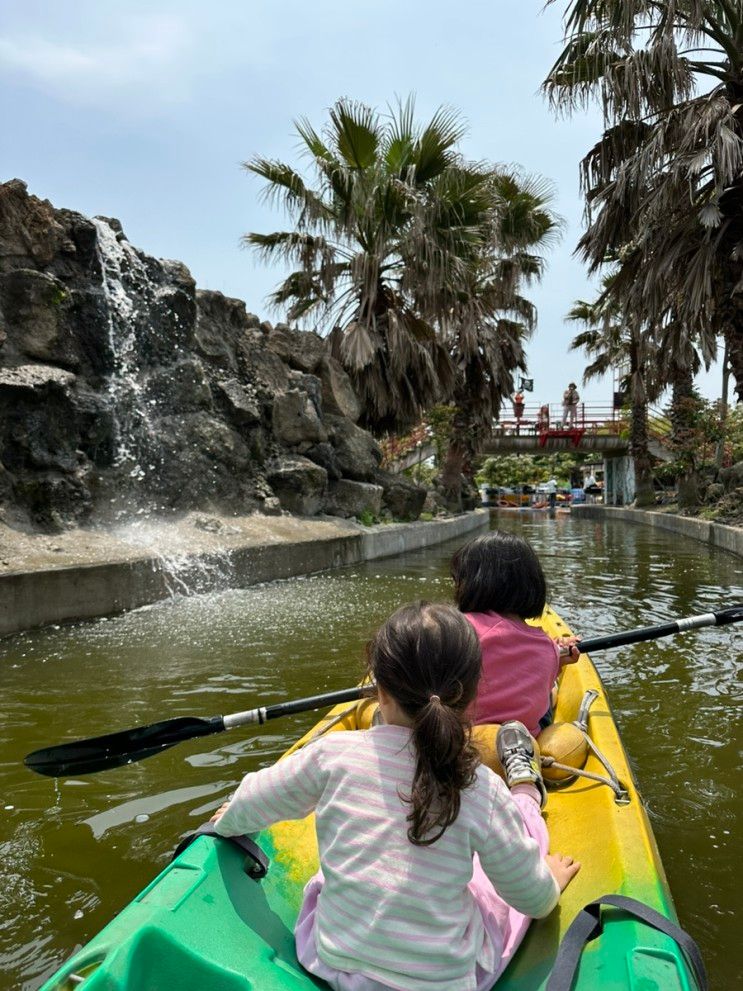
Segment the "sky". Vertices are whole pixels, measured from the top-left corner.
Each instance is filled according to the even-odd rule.
[[[151,255],[185,261],[200,286],[246,300],[248,309],[276,322],[282,315],[270,312],[265,299],[282,273],[265,266],[239,245],[242,233],[285,229],[285,216],[261,200],[262,184],[240,166],[256,154],[302,166],[293,121],[306,116],[319,130],[335,100],[344,95],[382,109],[414,92],[418,119],[425,120],[442,104],[457,108],[469,123],[461,151],[472,159],[519,165],[527,172],[548,178],[555,189],[554,207],[566,222],[562,241],[550,252],[543,282],[528,292],[539,310],[538,328],[528,347],[529,372],[535,391],[526,401],[557,403],[570,380],[578,382],[583,400],[596,406],[611,404],[611,377],[581,386],[585,358],[568,347],[578,328],[563,319],[576,298],[590,299],[595,290],[573,252],[582,228],[583,207],[578,185],[578,161],[601,135],[601,118],[597,109],[557,119],[540,92],[541,82],[560,53],[562,2],[543,9],[541,0],[394,0],[213,0],[208,4],[186,0],[130,0],[125,4],[78,0],[74,4],[37,0],[3,0],[0,21],[0,178],[24,179],[31,193],[87,215],[117,216],[131,242]],[[697,381],[703,395],[719,395],[719,367]]]

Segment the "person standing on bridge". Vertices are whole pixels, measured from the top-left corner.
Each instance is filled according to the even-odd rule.
[[[571,382],[563,395],[563,427],[567,429],[575,428],[577,423],[577,410],[580,399],[575,382]]]

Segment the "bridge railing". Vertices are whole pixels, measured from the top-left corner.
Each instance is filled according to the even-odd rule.
[[[504,404],[499,418],[493,422],[493,430],[495,435],[504,433],[517,435],[541,433],[545,428],[545,423],[550,431],[576,428],[588,433],[597,434],[617,435],[629,428],[628,420],[622,415],[622,411],[614,409],[613,404],[589,404],[580,402],[577,407],[574,424],[564,417],[562,404],[524,404],[522,409],[516,410],[514,403]],[[549,418],[545,421],[542,411],[544,406],[548,406]]]
[[[382,466],[394,472],[399,471],[431,456],[434,452],[433,430],[424,419],[404,436],[387,436],[381,443],[383,454]],[[626,436],[630,428],[630,420],[626,411],[615,409],[612,404],[578,403],[574,428],[589,436]],[[533,403],[525,404],[516,417],[513,403],[503,404],[499,418],[493,421],[493,433],[495,437],[506,435],[515,436],[537,436],[544,431],[544,420],[541,414],[544,404]],[[650,438],[663,447],[667,447],[671,429],[670,419],[659,410],[651,407],[648,411],[648,431]],[[548,427],[551,432],[571,429],[563,418],[563,407],[561,403],[548,404],[549,416]]]

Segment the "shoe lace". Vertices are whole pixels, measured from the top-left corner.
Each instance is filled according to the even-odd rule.
[[[534,776],[534,771],[531,757],[522,749],[514,749],[505,754],[504,759],[504,768],[508,777]]]

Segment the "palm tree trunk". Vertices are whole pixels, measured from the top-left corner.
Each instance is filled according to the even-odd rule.
[[[693,406],[694,402],[693,375],[690,366],[677,366],[672,375],[672,406],[671,411],[672,441],[681,454],[681,468],[677,482],[679,508],[693,508],[699,504],[699,482],[694,455],[693,447],[690,441],[693,423]]]
[[[451,423],[450,438],[441,473],[441,484],[447,507],[451,512],[460,512],[464,509],[474,508],[472,496],[468,490],[475,487],[472,481],[473,469],[472,465],[475,452],[473,440],[476,434],[473,418],[467,408],[467,403],[463,401],[457,402],[455,397],[455,412]],[[467,479],[471,484],[467,486]]]
[[[466,451],[462,443],[452,435],[449,443],[441,473],[441,485],[447,509],[452,512],[462,512],[462,477],[466,456]]]
[[[731,371],[735,380],[735,390],[737,398],[737,403],[743,403],[743,322],[729,329],[729,333],[726,333],[725,337],[728,348],[728,358]]]
[[[647,507],[655,504],[651,458],[648,448],[648,438],[647,405],[644,400],[633,401],[631,410],[630,451],[633,459],[635,472],[635,504],[639,507]]]
[[[719,476],[719,473],[723,465],[726,435],[728,411],[728,394],[730,373],[729,352],[729,346],[726,341],[723,355],[722,368],[722,387],[720,405],[721,435],[716,447],[715,462],[715,477]]]

